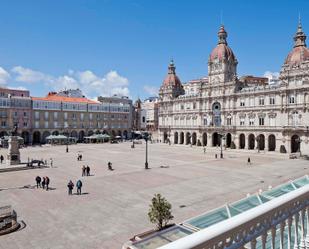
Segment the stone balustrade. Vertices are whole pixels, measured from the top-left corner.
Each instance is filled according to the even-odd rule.
[[[230,249],[243,248],[248,248],[253,249],[260,248],[264,249],[269,248],[273,249],[278,248],[309,249],[309,184],[271,200],[246,212],[240,214],[231,218],[199,231],[161,247],[159,249],[217,249],[226,248]]]

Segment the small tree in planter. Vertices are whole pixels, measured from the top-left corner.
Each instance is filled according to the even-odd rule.
[[[168,222],[174,218],[172,214],[171,215],[171,210],[172,206],[171,205],[165,198],[160,195],[162,194],[155,194],[153,198],[152,199],[150,207],[148,214],[149,219],[151,223],[155,223],[157,226],[158,230],[162,230],[168,223]]]

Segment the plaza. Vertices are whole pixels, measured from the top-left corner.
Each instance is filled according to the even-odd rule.
[[[28,147],[21,150],[21,161],[26,162],[28,158],[48,160],[53,158],[53,167],[0,173],[0,206],[11,205],[18,214],[18,220],[23,222],[27,225],[19,231],[0,237],[0,249],[21,248],[102,248],[107,249],[121,248],[122,244],[136,234],[152,229],[155,226],[148,221],[147,213],[151,199],[155,193],[160,193],[172,204],[173,222],[177,223],[223,205],[243,198],[249,193],[257,193],[260,189],[266,190],[271,186],[275,186],[308,174],[308,161],[297,159],[288,159],[288,154],[280,154],[276,152],[262,152],[243,150],[223,150],[224,159],[219,159],[220,147],[208,147],[204,155],[203,147],[149,143],[149,170],[144,170],[145,156],[145,143],[137,144],[133,150],[130,142],[116,144],[78,144],[69,146],[69,153],[65,153],[65,146],[48,146]],[[82,195],[67,196],[67,184],[70,179],[75,183],[79,178],[83,181]],[[49,177],[51,190],[47,191],[35,188],[35,179],[37,175]],[[83,165],[89,165],[91,169],[90,177],[81,177]],[[108,161],[112,162],[114,171],[107,170]],[[77,153],[83,154],[83,161],[77,161]],[[247,157],[251,158],[252,165],[247,165]],[[6,154],[7,150],[1,149],[0,154]]]

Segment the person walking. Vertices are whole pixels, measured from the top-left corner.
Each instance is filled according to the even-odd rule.
[[[206,147],[203,148],[204,154],[206,154]]]
[[[81,195],[82,181],[80,180],[78,180],[76,184],[77,190],[77,195]]]
[[[1,164],[2,164],[4,159],[3,155],[1,155],[0,158]]]
[[[35,180],[36,180],[37,188],[41,187],[41,177],[39,176],[37,176]]]
[[[251,165],[251,159],[252,158],[248,157],[247,162],[248,165]]]
[[[43,177],[42,184],[42,188],[45,189],[46,179],[47,178]]]
[[[87,164],[86,170],[87,176],[90,176],[90,168]]]
[[[54,159],[50,158],[50,163],[51,169],[53,166],[53,160]]]
[[[72,192],[74,187],[74,183],[70,180],[67,186],[68,188],[68,195],[72,195]]]
[[[110,162],[108,162],[108,170],[113,170],[112,165],[112,163]]]
[[[45,181],[46,187],[46,191],[49,190],[49,185],[50,181],[49,177],[46,176],[45,179],[46,183]]]
[[[85,165],[83,165],[82,170],[82,177],[86,175],[86,169]]]

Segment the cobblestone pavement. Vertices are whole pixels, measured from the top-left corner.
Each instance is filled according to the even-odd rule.
[[[215,159],[215,154],[219,154],[219,148],[208,149],[204,155],[202,147],[192,147],[181,145],[149,144],[149,162],[150,170],[144,170],[145,154],[145,144],[137,145],[135,149],[130,148],[131,142],[116,144],[85,144],[69,146],[69,153],[65,153],[65,146],[46,146],[21,149],[22,160],[26,162],[28,157],[35,159],[46,159],[53,158],[53,168],[46,168],[0,173],[0,206],[10,204],[16,210],[19,219],[25,221],[26,227],[20,231],[0,237],[0,249],[61,249],[79,248],[84,249],[117,249],[134,234],[151,229],[153,225],[148,222],[147,215],[150,200],[155,193],[160,193],[170,201],[173,207],[174,221],[179,222],[229,202],[244,198],[247,193],[253,193],[261,189],[267,189],[269,185],[274,186],[309,173],[309,161],[295,159],[290,161],[286,155],[272,153],[224,150],[224,159]],[[67,196],[67,184],[70,179],[75,183],[80,178],[83,182],[83,195],[77,195]],[[50,186],[52,190],[48,191],[34,188],[36,175],[49,177],[51,181]],[[81,177],[81,165],[89,165],[91,169],[91,177]],[[114,171],[107,171],[107,161],[113,162]],[[80,151],[83,155],[83,161],[77,161],[77,155]],[[247,166],[247,156],[251,156],[252,166]],[[0,153],[7,153],[3,148]]]

